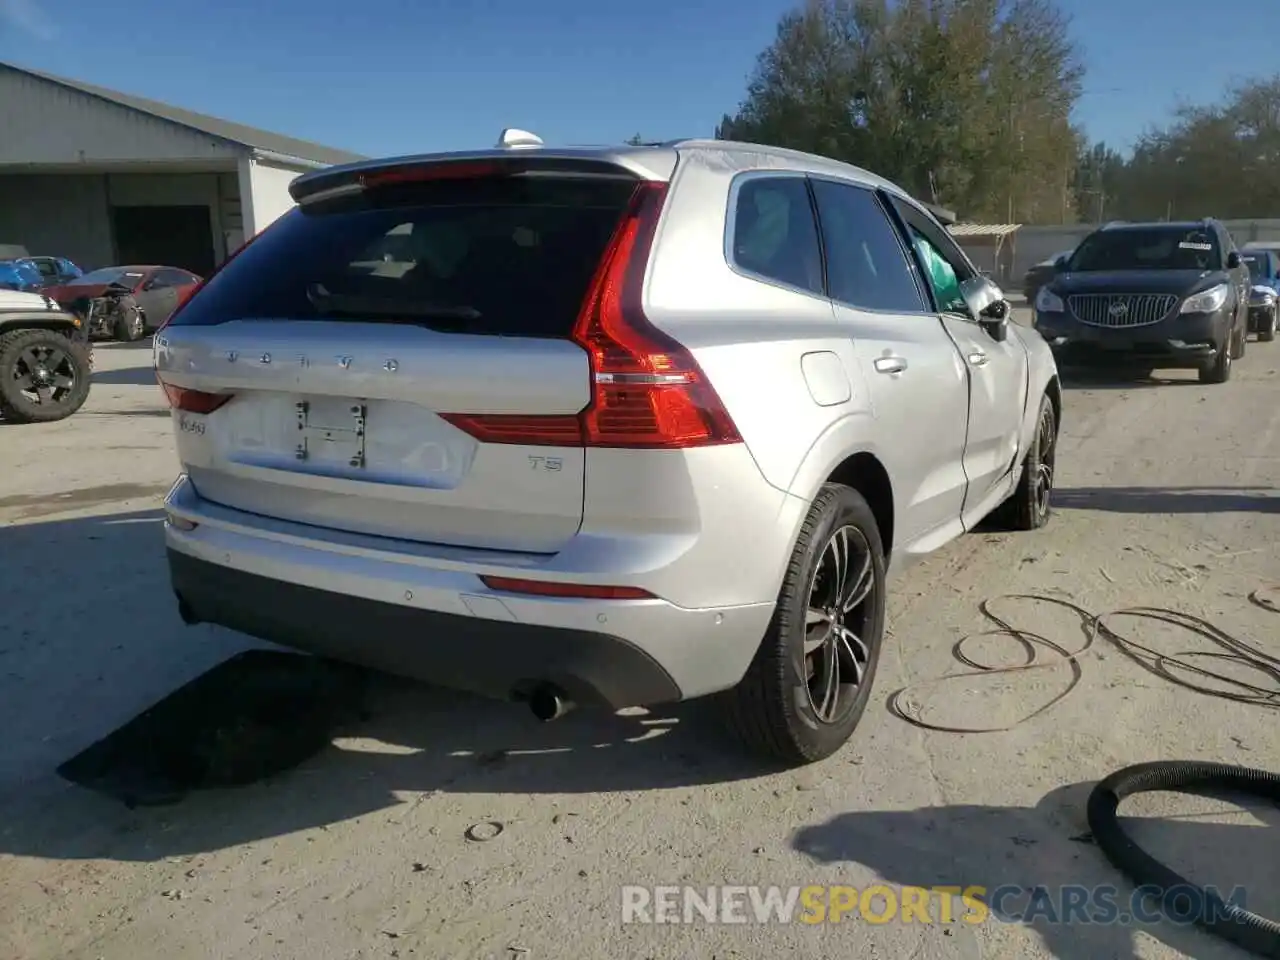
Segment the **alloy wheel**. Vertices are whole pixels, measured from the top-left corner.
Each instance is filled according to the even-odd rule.
[[[852,705],[866,674],[871,652],[865,639],[879,585],[867,537],[857,526],[846,524],[833,531],[818,559],[809,589],[804,646],[804,660],[809,701],[816,718],[824,724],[836,724]]]
[[[1038,459],[1036,474],[1032,479],[1033,489],[1033,500],[1037,516],[1044,516],[1048,511],[1053,482],[1055,445],[1056,439],[1054,428],[1052,408],[1046,406],[1041,414],[1035,441],[1037,445]]]
[[[18,387],[31,402],[41,405],[57,405],[65,402],[72,394],[76,381],[76,371],[69,352],[52,344],[36,344],[22,351],[17,358],[12,371],[12,376]]]

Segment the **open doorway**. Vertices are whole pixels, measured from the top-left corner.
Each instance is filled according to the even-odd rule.
[[[203,277],[209,276],[215,265],[211,213],[209,207],[201,205],[184,206],[117,206],[112,208],[112,225],[120,264],[158,264],[184,268]]]

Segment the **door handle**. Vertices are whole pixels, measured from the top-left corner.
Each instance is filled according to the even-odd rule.
[[[907,369],[908,364],[904,358],[895,356],[885,356],[874,359],[874,367],[877,372],[888,374],[897,374]]]
[[[970,364],[974,366],[985,366],[989,361],[987,354],[981,351],[976,351],[969,354],[967,359]]]

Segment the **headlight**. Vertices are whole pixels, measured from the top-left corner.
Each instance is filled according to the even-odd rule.
[[[1042,313],[1058,313],[1065,312],[1065,306],[1061,298],[1046,287],[1042,287],[1037,295],[1034,305],[1036,311]]]
[[[1186,299],[1181,308],[1180,313],[1212,313],[1221,309],[1225,304],[1230,292],[1228,284],[1221,284]]]

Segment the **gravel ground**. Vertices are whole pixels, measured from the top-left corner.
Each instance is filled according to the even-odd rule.
[[[1028,535],[973,533],[954,543],[895,583],[877,696],[853,743],[830,761],[801,771],[766,773],[739,754],[698,703],[620,717],[579,712],[553,725],[535,725],[525,710],[379,678],[368,714],[300,768],[244,789],[196,794],[171,807],[132,810],[59,780],[56,766],[169,693],[250,643],[218,628],[181,626],[167,588],[157,507],[175,472],[168,416],[151,377],[147,345],[99,347],[94,391],[85,412],[57,425],[0,427],[0,731],[0,958],[452,958],[848,958],[1225,958],[1241,955],[1195,930],[1174,926],[968,924],[933,914],[931,923],[621,925],[620,887],[632,884],[893,885],[1124,884],[1084,835],[1083,803],[1093,781],[1132,761],[1201,758],[1280,770],[1275,711],[1196,694],[1151,675],[1102,640],[1082,658],[1083,680],[1063,703],[1005,733],[966,735],[924,731],[891,716],[883,704],[894,688],[962,669],[950,652],[960,635],[983,628],[978,602],[1012,592],[1068,596],[1093,611],[1145,605],[1179,608],[1280,654],[1280,618],[1249,603],[1246,595],[1280,576],[1279,347],[1253,343],[1228,385],[1203,387],[1181,372],[1162,383],[1074,386],[1067,392],[1055,516],[1048,530]],[[1249,908],[1280,917],[1280,810],[1155,794],[1125,807],[1146,848],[1201,883],[1247,887]],[[932,721],[960,726],[1012,724],[1070,682],[1065,668],[922,689],[913,697]],[[1005,601],[1008,618],[1074,649],[1082,638],[1068,614]],[[1161,651],[1207,650],[1195,637],[1133,620],[1115,626]],[[483,820],[504,824],[489,842],[468,841],[466,829]],[[973,655],[1013,664],[1020,653],[990,644]]]

